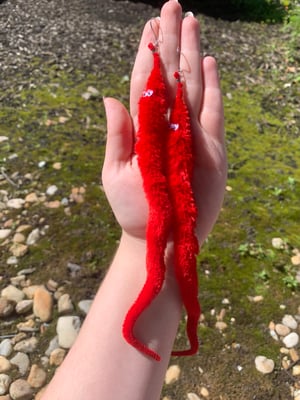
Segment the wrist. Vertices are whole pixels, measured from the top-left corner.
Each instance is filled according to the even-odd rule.
[[[128,254],[135,257],[139,262],[144,261],[146,262],[147,246],[147,242],[146,238],[142,238],[130,235],[124,230],[122,230],[118,251],[125,255],[124,253]],[[165,252],[166,277],[173,277],[174,255],[174,245],[173,240],[169,240],[166,247]]]

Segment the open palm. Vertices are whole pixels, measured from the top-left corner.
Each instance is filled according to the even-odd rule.
[[[175,97],[176,89],[176,82],[173,75],[180,68],[183,73],[186,99],[190,114],[195,147],[195,160],[193,186],[199,212],[197,228],[197,233],[200,243],[204,241],[216,221],[223,200],[226,177],[226,155],[224,141],[224,121],[222,99],[215,58],[209,57],[202,58],[200,54],[200,30],[198,20],[191,15],[182,18],[182,12],[180,4],[175,1],[170,0],[162,7],[160,19],[151,20],[145,25],[131,78],[130,101],[130,114],[120,102],[111,98],[105,98],[105,106],[107,117],[107,144],[102,176],[105,191],[114,213],[122,229],[130,235],[141,239],[145,238],[148,215],[148,207],[142,184],[142,180],[134,151],[135,133],[138,128],[138,104],[141,94],[144,89],[153,64],[153,57],[148,48],[148,44],[157,40],[165,80],[167,87],[169,107],[171,107]]]

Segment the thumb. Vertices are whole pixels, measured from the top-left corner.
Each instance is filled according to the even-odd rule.
[[[130,157],[131,157],[133,148],[133,127],[131,118],[128,112],[121,102],[112,98],[104,98],[104,104],[107,121],[107,139],[105,155],[105,163],[108,167],[111,163],[118,162],[127,162]]]

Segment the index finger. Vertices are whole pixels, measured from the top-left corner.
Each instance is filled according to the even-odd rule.
[[[132,117],[135,129],[137,128],[138,108],[138,104],[141,94],[145,87],[148,78],[153,66],[153,57],[152,53],[149,49],[148,46],[150,42],[154,43],[157,37],[158,39],[159,29],[159,18],[154,18],[149,21],[146,24],[143,31],[140,42],[131,77],[130,96],[130,113]]]

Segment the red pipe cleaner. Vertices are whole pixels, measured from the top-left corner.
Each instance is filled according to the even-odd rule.
[[[133,346],[145,354],[159,361],[159,355],[137,339],[133,332],[135,323],[140,315],[145,310],[160,291],[164,282],[165,272],[165,264],[164,257],[168,236],[170,232],[172,216],[172,208],[168,192],[166,173],[166,145],[169,127],[167,119],[167,112],[166,89],[160,66],[160,57],[153,44],[148,45],[153,54],[153,68],[148,79],[145,89],[139,102],[139,108],[137,140],[135,150],[138,157],[138,162],[143,180],[143,185],[149,208],[149,214],[146,233],[147,247],[146,262],[147,276],[146,281],[138,297],[126,315],[123,325],[123,336]]]
[[[167,169],[168,184],[171,200],[173,206],[174,220],[173,228],[174,240],[175,266],[175,272],[182,298],[183,303],[187,313],[187,334],[190,344],[190,349],[181,351],[173,351],[172,355],[180,356],[196,354],[198,348],[198,337],[197,333],[198,323],[201,311],[198,299],[198,289],[197,266],[196,256],[199,251],[198,241],[195,232],[197,220],[197,208],[192,187],[192,178],[194,161],[193,156],[193,147],[189,112],[186,104],[184,100],[183,85],[180,79],[180,75],[177,71],[174,75],[178,82],[175,103],[170,116],[170,132],[168,136],[167,153],[168,171]]]

